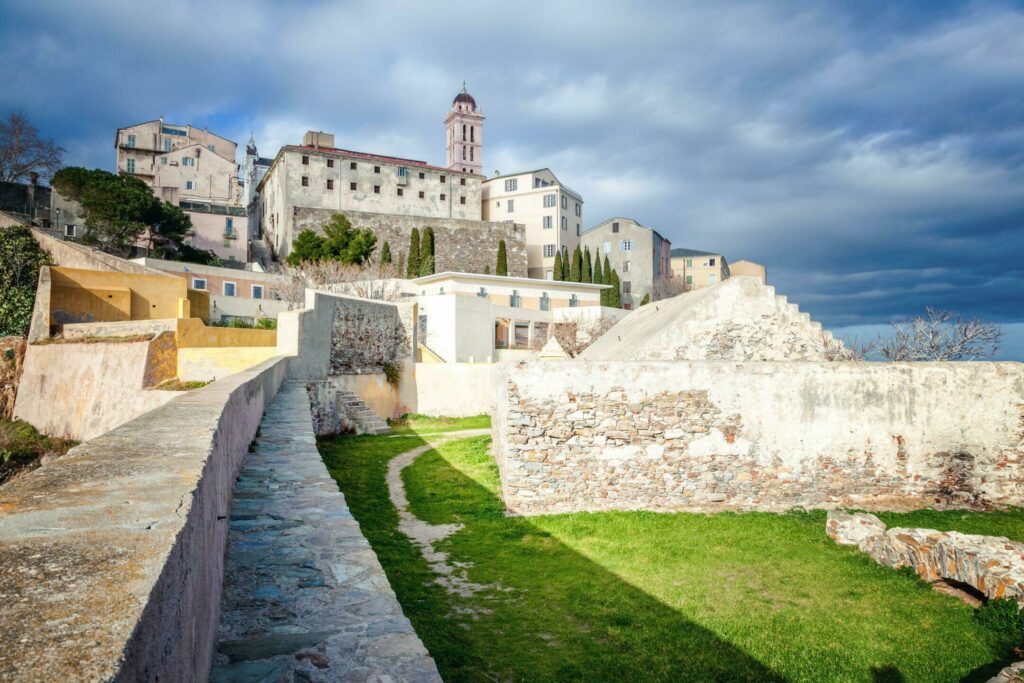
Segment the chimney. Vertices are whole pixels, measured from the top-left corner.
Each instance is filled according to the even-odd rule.
[[[303,145],[318,148],[334,148],[334,135],[320,131],[307,131],[303,138]]]

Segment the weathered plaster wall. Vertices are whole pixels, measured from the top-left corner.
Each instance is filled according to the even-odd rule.
[[[89,337],[126,337],[140,335],[156,335],[166,332],[175,332],[177,325],[177,318],[167,319],[105,322],[93,323],[75,323],[62,325],[61,338],[66,339],[81,339]]]
[[[218,348],[205,347],[193,348],[179,348],[177,354],[177,378],[182,381],[207,381],[220,379],[260,364],[277,355],[276,346],[256,346],[254,347],[240,347]]]
[[[742,509],[783,510],[794,506],[821,507],[848,506],[881,509],[936,505],[967,506],[983,502],[1020,505],[1024,500],[1024,365],[1017,363],[933,363],[905,364],[776,362],[538,362],[505,365],[499,380],[493,439],[507,508],[522,514],[613,509],[691,510]]]
[[[27,421],[43,433],[82,441],[94,438],[146,412],[163,405],[177,396],[176,392],[151,389],[176,375],[177,358],[173,335],[166,333],[148,341],[126,342],[30,344],[26,351],[24,367],[14,412],[15,417]]]
[[[0,633],[13,634],[0,649],[0,680],[43,680],[206,681],[218,622],[228,512],[233,483],[265,408],[285,377],[284,359],[276,359],[183,396],[72,450],[67,456],[50,462],[0,489],[0,598]]]
[[[498,370],[499,366],[494,364],[444,363],[416,363],[414,381],[399,388],[407,411],[433,416],[464,417],[492,413],[494,409]]]
[[[427,227],[432,227],[435,235],[435,273],[447,271],[481,273],[487,268],[491,274],[495,272],[499,240],[505,240],[509,276],[527,277],[527,258],[524,227],[515,224],[446,218],[433,218],[353,211],[343,211],[354,227],[372,229],[380,245],[387,240],[396,261],[400,252],[407,254],[412,229],[417,228],[421,232]],[[294,215],[295,235],[308,228],[322,233],[322,228],[337,211],[302,207],[296,207]]]
[[[381,418],[385,420],[400,417],[405,411],[401,411],[398,390],[388,382],[385,373],[369,373],[367,374],[350,374],[331,377],[331,381],[335,383],[339,389],[353,393]]]

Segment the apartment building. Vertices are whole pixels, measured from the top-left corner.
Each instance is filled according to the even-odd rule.
[[[580,242],[583,220],[583,200],[580,195],[561,183],[550,169],[545,168],[526,172],[497,176],[483,182],[483,219],[490,221],[507,221],[524,225],[526,230],[528,273],[531,278],[552,280],[555,253],[564,248],[570,255]]]
[[[245,262],[248,256],[249,220],[243,208],[242,186],[239,180],[239,167],[235,160],[238,144],[223,137],[191,125],[168,124],[162,118],[118,129],[115,140],[117,155],[117,174],[136,176],[148,184],[158,198],[181,207],[192,221],[194,231],[189,241],[198,248],[209,249],[223,259]]]
[[[482,176],[431,165],[421,161],[334,148],[334,135],[329,133],[310,131],[305,134],[302,145],[287,145],[280,150],[258,186],[260,230],[279,258],[287,256],[298,231],[295,218],[302,212],[313,212],[328,216],[335,212],[351,211],[442,220],[448,219],[480,221]]]
[[[730,268],[723,254],[683,248],[671,249],[671,270],[677,276],[683,277],[685,283],[694,289],[704,287],[721,282],[730,277]]]
[[[603,259],[607,257],[610,265],[619,275],[623,307],[628,310],[638,308],[645,295],[649,294],[656,281],[672,278],[671,243],[654,229],[642,225],[633,219],[615,216],[583,232],[581,240],[583,247],[589,247],[592,256]]]

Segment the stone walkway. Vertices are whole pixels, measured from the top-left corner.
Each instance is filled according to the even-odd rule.
[[[380,565],[316,449],[307,394],[302,384],[286,383],[266,412],[255,452],[248,454],[235,487],[231,510],[219,636],[210,678],[216,681],[441,681],[435,664],[405,617]]]

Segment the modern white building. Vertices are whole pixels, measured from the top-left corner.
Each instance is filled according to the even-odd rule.
[[[497,176],[483,182],[483,219],[490,221],[508,221],[524,225],[526,229],[527,254],[529,278],[552,280],[555,254],[560,250],[571,254],[580,242],[583,220],[583,199],[579,194],[562,184],[550,169],[545,168],[526,172]]]

